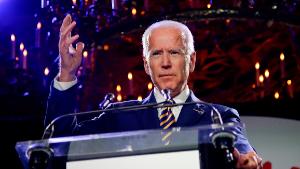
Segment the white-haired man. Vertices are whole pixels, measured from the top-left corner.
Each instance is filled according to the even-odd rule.
[[[166,100],[161,92],[164,88],[170,90],[172,99],[175,103],[193,102],[200,102],[187,85],[189,74],[194,71],[196,59],[193,37],[189,29],[184,24],[177,22],[168,20],[164,20],[153,24],[147,28],[142,38],[143,46],[143,58],[145,71],[150,76],[155,87],[148,97],[141,101],[135,100],[121,103],[117,103],[113,106],[123,106],[156,103]],[[83,43],[78,42],[75,49],[71,46],[79,37],[79,35],[72,36],[71,33],[76,24],[68,14],[62,24],[60,32],[59,51],[61,59],[60,66],[60,72],[54,80],[49,97],[46,117],[45,122],[46,125],[56,117],[67,113],[74,112],[75,106],[75,97],[77,80],[76,76],[76,72],[81,63],[82,55],[82,51],[84,47]],[[130,113],[106,114],[98,120],[89,122],[83,127],[79,127],[79,134],[85,134],[107,132],[125,131],[147,129],[155,129],[162,128],[162,123],[160,119],[164,114],[164,109],[148,109]],[[172,119],[172,123],[166,127],[182,127],[211,124],[212,122],[210,114],[211,108],[214,107],[220,112],[224,122],[240,122],[239,116],[236,110],[222,105],[206,103],[173,107],[168,117]],[[255,152],[241,131],[237,129],[237,141],[235,145],[234,155],[237,160],[236,168],[260,168],[262,160]],[[71,131],[76,127],[76,121],[70,119],[58,124],[60,132],[55,133],[59,136],[66,135],[66,132]]]

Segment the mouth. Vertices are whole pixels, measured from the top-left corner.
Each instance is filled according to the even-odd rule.
[[[172,77],[176,75],[173,74],[160,74],[159,77],[161,78],[168,77]]]

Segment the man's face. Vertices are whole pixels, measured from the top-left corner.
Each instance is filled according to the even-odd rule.
[[[186,52],[182,37],[182,34],[180,30],[176,28],[166,27],[162,28],[157,28],[153,30],[150,36],[149,41],[149,58],[144,58],[144,65],[146,73],[151,77],[152,81],[156,87],[160,90],[165,89],[171,89],[171,93],[172,97],[178,95],[186,86],[189,74],[191,72],[194,70],[196,57],[194,52],[191,56],[187,56]]]

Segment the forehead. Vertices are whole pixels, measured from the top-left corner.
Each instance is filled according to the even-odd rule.
[[[184,35],[182,30],[176,27],[172,27],[168,26],[170,27],[159,27],[152,30],[150,35],[149,38],[149,47],[151,48],[155,48],[159,47],[164,48],[177,46],[181,47],[185,44],[183,44]]]

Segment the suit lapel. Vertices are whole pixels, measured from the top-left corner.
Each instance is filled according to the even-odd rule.
[[[186,126],[202,125],[208,120],[204,120],[207,116],[207,112],[209,112],[209,108],[203,104],[199,104],[201,103],[197,104],[186,105],[182,107],[180,114],[177,121],[177,126],[183,127]],[[203,102],[196,97],[192,91],[191,91],[189,96],[186,101],[187,102]]]
[[[153,109],[153,108],[151,109],[146,109],[142,115],[142,120],[143,128],[146,129],[153,129],[160,128],[160,122],[158,118],[158,113],[157,109]],[[156,103],[156,101],[153,90],[152,90],[150,94],[143,100],[142,104],[147,104]]]

